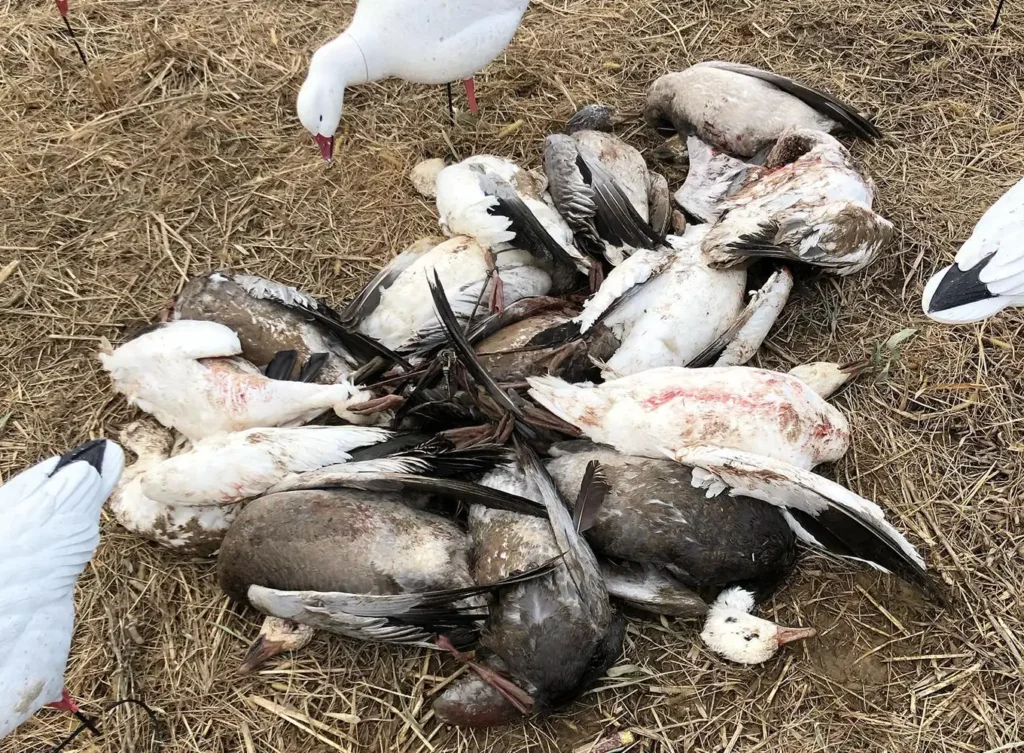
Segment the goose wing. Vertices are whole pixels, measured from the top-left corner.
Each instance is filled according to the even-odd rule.
[[[878,505],[823,477],[781,461],[750,453],[710,446],[694,446],[674,451],[664,451],[668,457],[694,468],[693,485],[709,490],[709,497],[728,489],[731,495],[755,498],[783,509],[795,533],[805,543],[839,556],[861,560],[916,585],[933,598],[944,602],[941,590],[927,572],[923,557],[898,530],[889,523]]]
[[[848,130],[863,140],[872,141],[882,137],[882,133],[872,122],[861,115],[849,105],[822,91],[806,86],[786,77],[747,65],[712,60],[704,65],[745,75],[762,80],[795,97],[819,112],[844,126]]]

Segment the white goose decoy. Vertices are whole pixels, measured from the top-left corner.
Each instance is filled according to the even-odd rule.
[[[854,167],[849,151],[833,137],[819,131],[789,130],[780,137],[762,168],[751,170],[742,186],[720,204],[721,216],[702,244],[712,263],[726,266],[746,263],[753,257],[768,257],[805,263],[838,275],[847,275],[864,269],[891,241],[894,233],[893,224],[871,210],[875,184]]]
[[[707,225],[690,226],[682,237],[667,236],[668,249],[637,252],[610,273],[599,290],[586,304],[576,321],[584,335],[599,321],[609,328],[622,344],[604,366],[604,379],[626,376],[657,367],[703,365],[718,356],[717,366],[741,365],[754,356],[787,301],[794,279],[785,267],[775,272],[744,306],[747,272],[742,269],[715,269],[707,263],[701,245],[709,230]]]
[[[1009,307],[1024,306],[1024,195],[1024,180],[1021,180],[986,211],[969,238],[956,255],[954,264],[939,271],[927,283],[923,298],[923,311],[933,320],[948,324],[959,324],[983,320]]]
[[[153,416],[165,426],[176,429],[192,442],[216,434],[252,428],[304,423],[331,408],[340,416],[354,422],[364,420],[347,410],[371,399],[373,394],[358,389],[348,382],[324,385],[268,379],[249,363],[237,357],[242,349],[237,335],[227,327],[213,322],[183,320],[151,327],[116,349],[100,354],[101,364],[110,373],[116,389],[127,397],[129,402]]]
[[[438,85],[460,80],[465,82],[471,112],[478,113],[473,77],[505,50],[514,35],[528,6],[528,0],[359,0],[351,23],[342,34],[316,51],[311,59],[309,71],[298,96],[297,109],[301,123],[314,137],[324,158],[329,160],[333,154],[334,136],[341,120],[346,87],[394,77],[415,83]]]
[[[121,436],[123,444],[138,455],[138,461],[127,468],[121,483],[110,499],[110,508],[122,526],[166,547],[206,556],[217,549],[245,500],[264,494],[268,489],[293,475],[348,462],[352,450],[380,443],[391,435],[385,430],[366,427],[311,426],[290,428],[261,428],[211,436],[193,443],[190,448],[171,457],[171,433],[151,422],[136,422],[126,427]]]
[[[0,740],[45,705],[77,714],[78,708],[62,684],[74,627],[74,586],[98,546],[100,510],[121,475],[124,455],[116,444],[106,440],[92,440],[62,455],[47,460],[8,480],[0,489],[0,540],[4,541],[0,557]]]
[[[481,316],[486,314],[487,302],[495,286],[491,265],[494,257],[504,285],[504,302],[509,305],[524,298],[547,295],[552,286],[551,274],[536,265],[536,259],[526,250],[509,248],[494,255],[478,242],[466,236],[456,236],[448,240],[431,238],[421,240],[392,260],[360,293],[345,310],[344,316],[356,322],[361,332],[402,353],[414,354],[425,335],[436,329],[436,317],[427,279],[436,273],[443,280],[450,304],[458,317],[467,321],[476,311]]]
[[[713,445],[771,457],[806,469],[841,458],[848,448],[850,435],[847,419],[804,380],[791,375],[745,367],[694,369],[667,367],[650,370],[597,385],[586,383],[573,385],[553,377],[529,378],[530,396],[557,417],[573,425],[595,442],[611,445],[623,453],[655,458],[663,457],[665,450],[680,450],[692,445]]]
[[[752,157],[778,139],[788,128],[799,128],[827,132],[839,129],[849,130],[859,138],[870,141],[881,137],[881,131],[852,108],[827,94],[800,84],[785,77],[749,66],[718,61],[705,61],[683,71],[668,74],[655,81],[648,94],[645,119],[665,135],[695,135],[716,149],[740,157]]]
[[[436,200],[442,229],[449,235],[459,234],[471,237],[495,254],[511,248],[524,249],[534,255],[537,264],[549,270],[574,268],[587,275],[594,264],[576,248],[573,231],[558,212],[544,201],[545,184],[538,185],[534,176],[508,160],[488,155],[479,155],[445,168],[437,175]],[[502,303],[502,280],[498,278],[494,290],[493,307],[500,308]]]

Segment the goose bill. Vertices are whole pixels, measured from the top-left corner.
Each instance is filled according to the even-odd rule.
[[[794,628],[780,627],[776,635],[776,640],[779,647],[798,641],[807,639],[817,636],[817,631],[813,628]]]
[[[323,159],[328,162],[332,161],[335,137],[333,135],[329,137],[318,134],[313,138],[320,149]]]

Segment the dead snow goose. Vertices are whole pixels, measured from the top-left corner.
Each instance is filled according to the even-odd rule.
[[[1024,183],[1022,179],[985,212],[967,241],[957,253],[954,264],[939,271],[927,283],[923,299],[923,311],[932,319],[947,324],[959,324],[983,320],[1009,307],[1024,306]]]
[[[116,349],[100,354],[101,363],[110,374],[116,389],[127,397],[129,401],[168,427],[176,429],[189,439],[195,441],[211,435],[257,427],[303,423],[332,407],[339,416],[353,420],[364,420],[347,410],[371,399],[372,395],[346,382],[324,385],[268,379],[248,362],[236,357],[242,352],[239,338],[231,329],[215,322],[181,320],[148,328]]]
[[[538,264],[548,269],[577,270],[589,274],[594,264],[576,248],[572,231],[560,214],[542,199],[542,189],[531,180],[526,184],[529,174],[510,161],[488,155],[479,155],[447,167],[437,175],[436,200],[442,228],[449,235],[459,234],[474,238],[495,256],[509,249],[524,249],[530,252]],[[499,276],[494,285],[492,307],[499,311],[503,303],[502,282]]]
[[[344,321],[327,303],[293,287],[257,276],[222,270],[191,278],[170,306],[167,315],[168,320],[195,320],[212,321],[229,327],[238,335],[244,359],[263,369],[282,351],[295,351],[300,362],[306,362],[313,356],[327,358],[317,382],[335,383],[350,376],[352,372],[376,356],[401,364],[399,358],[371,338],[366,337]]]
[[[373,490],[323,487],[337,482],[343,473],[320,473],[312,483],[317,488],[301,489],[302,483],[288,485],[247,505],[224,539],[218,559],[218,573],[222,589],[235,600],[250,604],[273,618],[283,619],[357,639],[399,643],[422,643],[435,633],[452,631],[463,636],[475,633],[483,602],[473,598],[494,588],[476,586],[469,574],[467,537],[456,525],[440,516],[412,508],[401,484],[381,487],[383,477],[374,475],[369,483]],[[253,669],[279,650],[272,634],[279,624],[272,621],[250,650],[243,667]],[[501,501],[495,491],[463,484],[478,501],[482,495]],[[540,569],[524,578],[544,573]],[[350,480],[361,472],[349,473]]]
[[[623,453],[658,458],[663,456],[662,448],[680,450],[691,445],[715,445],[762,454],[806,468],[841,458],[849,445],[849,427],[845,417],[804,381],[791,375],[745,367],[698,369],[662,367],[595,385],[587,383],[572,385],[553,377],[529,378],[530,396],[554,415],[576,427],[595,442],[611,445]]]
[[[361,332],[402,354],[414,354],[420,346],[422,338],[436,329],[436,319],[427,276],[437,273],[444,282],[453,309],[459,318],[466,321],[477,311],[481,316],[487,313],[487,302],[495,285],[492,274],[494,258],[489,250],[468,236],[456,236],[450,239],[423,239],[399,255],[378,274],[346,309],[343,316],[356,322]],[[510,248],[496,254],[496,266],[504,282],[504,300],[507,305],[525,298],[546,295],[552,287],[551,275],[539,266],[528,251]]]
[[[99,542],[100,510],[121,475],[124,455],[115,443],[103,439],[88,442],[60,456],[51,458],[9,479],[0,489],[0,539],[4,542],[0,560],[0,740],[45,705],[76,714],[79,709],[62,684],[74,627],[74,589],[76,581],[92,557]]]
[[[724,266],[743,264],[755,257],[770,257],[812,265],[832,274],[847,275],[864,269],[893,239],[894,225],[872,210],[875,183],[855,168],[848,150],[833,137],[821,132],[806,130],[789,130],[781,136],[762,167],[750,170],[742,186],[718,205],[722,214],[702,243],[712,263]]]
[[[828,132],[838,129],[848,130],[860,138],[870,141],[881,137],[881,132],[851,107],[825,93],[805,86],[785,77],[749,66],[718,61],[705,61],[680,72],[670,73],[656,80],[648,93],[645,119],[665,135],[695,135],[716,149],[739,157],[752,157],[778,139],[787,129],[797,128]]]
[[[314,137],[325,160],[332,158],[335,134],[342,116],[345,89],[349,86],[395,77],[421,84],[449,84],[460,79],[465,82],[471,112],[478,112],[473,77],[505,50],[514,35],[528,6],[528,0],[359,0],[351,24],[341,35],[318,49],[311,58],[308,74],[298,95],[297,108],[300,121]]]
[[[780,267],[744,305],[747,276],[746,269],[718,269],[709,265],[701,246],[710,229],[706,225],[690,226],[682,236],[668,236],[668,248],[637,252],[610,273],[596,294],[588,300],[576,321],[584,335],[599,323],[609,328],[622,344],[604,366],[604,379],[626,376],[657,367],[702,365],[714,361],[718,366],[741,365],[754,356],[787,301],[794,280],[788,270]]]
[[[814,630],[783,628],[749,614],[754,606],[769,597],[788,576],[797,563],[796,540],[837,557],[853,559],[901,577],[941,603],[944,599],[915,548],[887,521],[880,507],[832,482],[774,459],[717,448],[698,447],[670,454],[680,462],[631,457],[581,441],[554,445],[548,468],[563,494],[576,487],[590,463],[599,462],[610,490],[586,536],[596,551],[607,556],[661,566],[690,589],[720,591],[711,606],[701,638],[711,649],[733,661],[751,664],[768,660],[783,644],[813,635]]]
[[[122,434],[123,444],[138,455],[138,461],[128,468],[109,505],[123,527],[167,547],[184,552],[207,555],[216,550],[245,500],[258,496],[291,475],[319,469],[351,460],[350,451],[383,442],[391,433],[380,428],[312,426],[289,428],[258,428],[207,437],[192,444],[186,451],[170,456],[170,433],[151,422],[136,422],[127,426]]]
[[[643,157],[638,151],[610,133],[598,129],[609,125],[584,115],[585,109],[571,119],[566,133],[549,136],[545,141],[544,164],[554,204],[573,230],[580,246],[593,255],[605,258],[614,266],[635,249],[660,247],[670,221],[671,209],[667,181],[661,176],[649,171]],[[608,109],[590,105],[593,110],[603,113]]]
[[[689,163],[688,172],[683,184],[673,197],[675,201],[687,214],[703,223],[715,223],[723,212],[722,204],[734,192],[740,188],[753,165],[716,149],[691,135],[686,140]]]

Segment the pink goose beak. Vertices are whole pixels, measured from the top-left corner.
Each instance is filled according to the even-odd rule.
[[[313,137],[319,147],[324,160],[329,162],[332,160],[335,137],[333,136],[328,137],[318,134]]]

